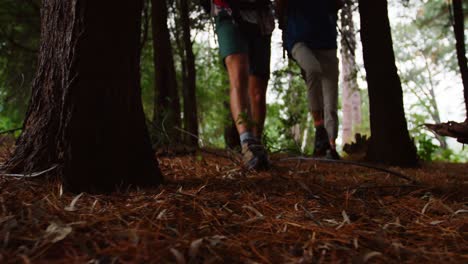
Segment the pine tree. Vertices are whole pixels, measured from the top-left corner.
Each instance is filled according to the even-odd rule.
[[[140,34],[142,1],[134,1],[116,2],[108,0],[97,1],[85,0],[64,1],[58,0],[42,0],[41,41],[38,62],[38,67],[32,89],[32,95],[24,125],[23,132],[17,142],[16,148],[6,167],[12,173],[29,173],[58,165],[58,174],[63,178],[66,188],[78,192],[85,191],[92,192],[111,191],[120,184],[157,185],[163,180],[152,151],[146,127],[141,101],[139,78]],[[111,5],[113,12],[108,12]]]

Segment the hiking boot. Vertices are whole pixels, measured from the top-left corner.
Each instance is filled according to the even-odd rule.
[[[331,148],[327,132],[324,126],[319,126],[315,128],[315,140],[313,156],[316,157],[322,157],[326,155],[328,150]]]
[[[245,140],[242,145],[242,158],[244,167],[249,170],[266,170],[270,168],[270,163],[268,159],[268,155],[263,145],[259,141],[255,140]]]
[[[341,158],[340,156],[335,149],[329,148],[331,149],[326,150],[326,153],[325,157],[326,159],[335,160],[340,160]]]

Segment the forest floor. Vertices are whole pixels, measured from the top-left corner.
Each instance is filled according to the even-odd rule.
[[[355,166],[314,161],[286,160],[284,154],[272,155],[273,167],[269,172],[255,173],[242,171],[226,151],[202,151],[192,155],[158,157],[160,166],[167,180],[166,184],[157,188],[106,195],[73,194],[62,191],[60,181],[52,177],[29,180],[0,176],[0,263],[321,263],[325,262],[348,263],[468,263],[468,164],[429,163],[413,169],[390,168],[421,182],[412,184],[392,174]]]

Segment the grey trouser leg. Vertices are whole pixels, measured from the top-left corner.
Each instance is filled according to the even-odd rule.
[[[330,139],[335,140],[338,134],[338,117],[337,113],[338,101],[338,80],[339,70],[338,59],[336,53],[336,49],[309,49],[305,43],[300,42],[295,44],[292,50],[292,55],[299,65],[305,71],[305,80],[307,85],[308,91],[309,111],[323,111],[325,126]]]

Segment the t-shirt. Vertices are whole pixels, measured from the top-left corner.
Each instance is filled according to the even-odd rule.
[[[273,12],[271,5],[269,8],[260,12],[256,10],[246,10],[244,9],[240,10],[240,15],[242,19],[247,22],[255,24],[259,24],[262,29],[264,34],[271,34],[273,31],[275,26]],[[228,3],[224,0],[213,0],[212,2],[211,15],[216,16],[221,12],[226,12],[230,15],[232,15],[232,11]],[[237,0],[237,1],[254,3],[257,0]]]
[[[332,0],[288,0],[287,17],[287,24],[285,33],[285,41],[286,47],[290,53],[294,45],[299,42],[303,42],[311,49],[337,49],[337,28],[336,30],[337,17]]]

